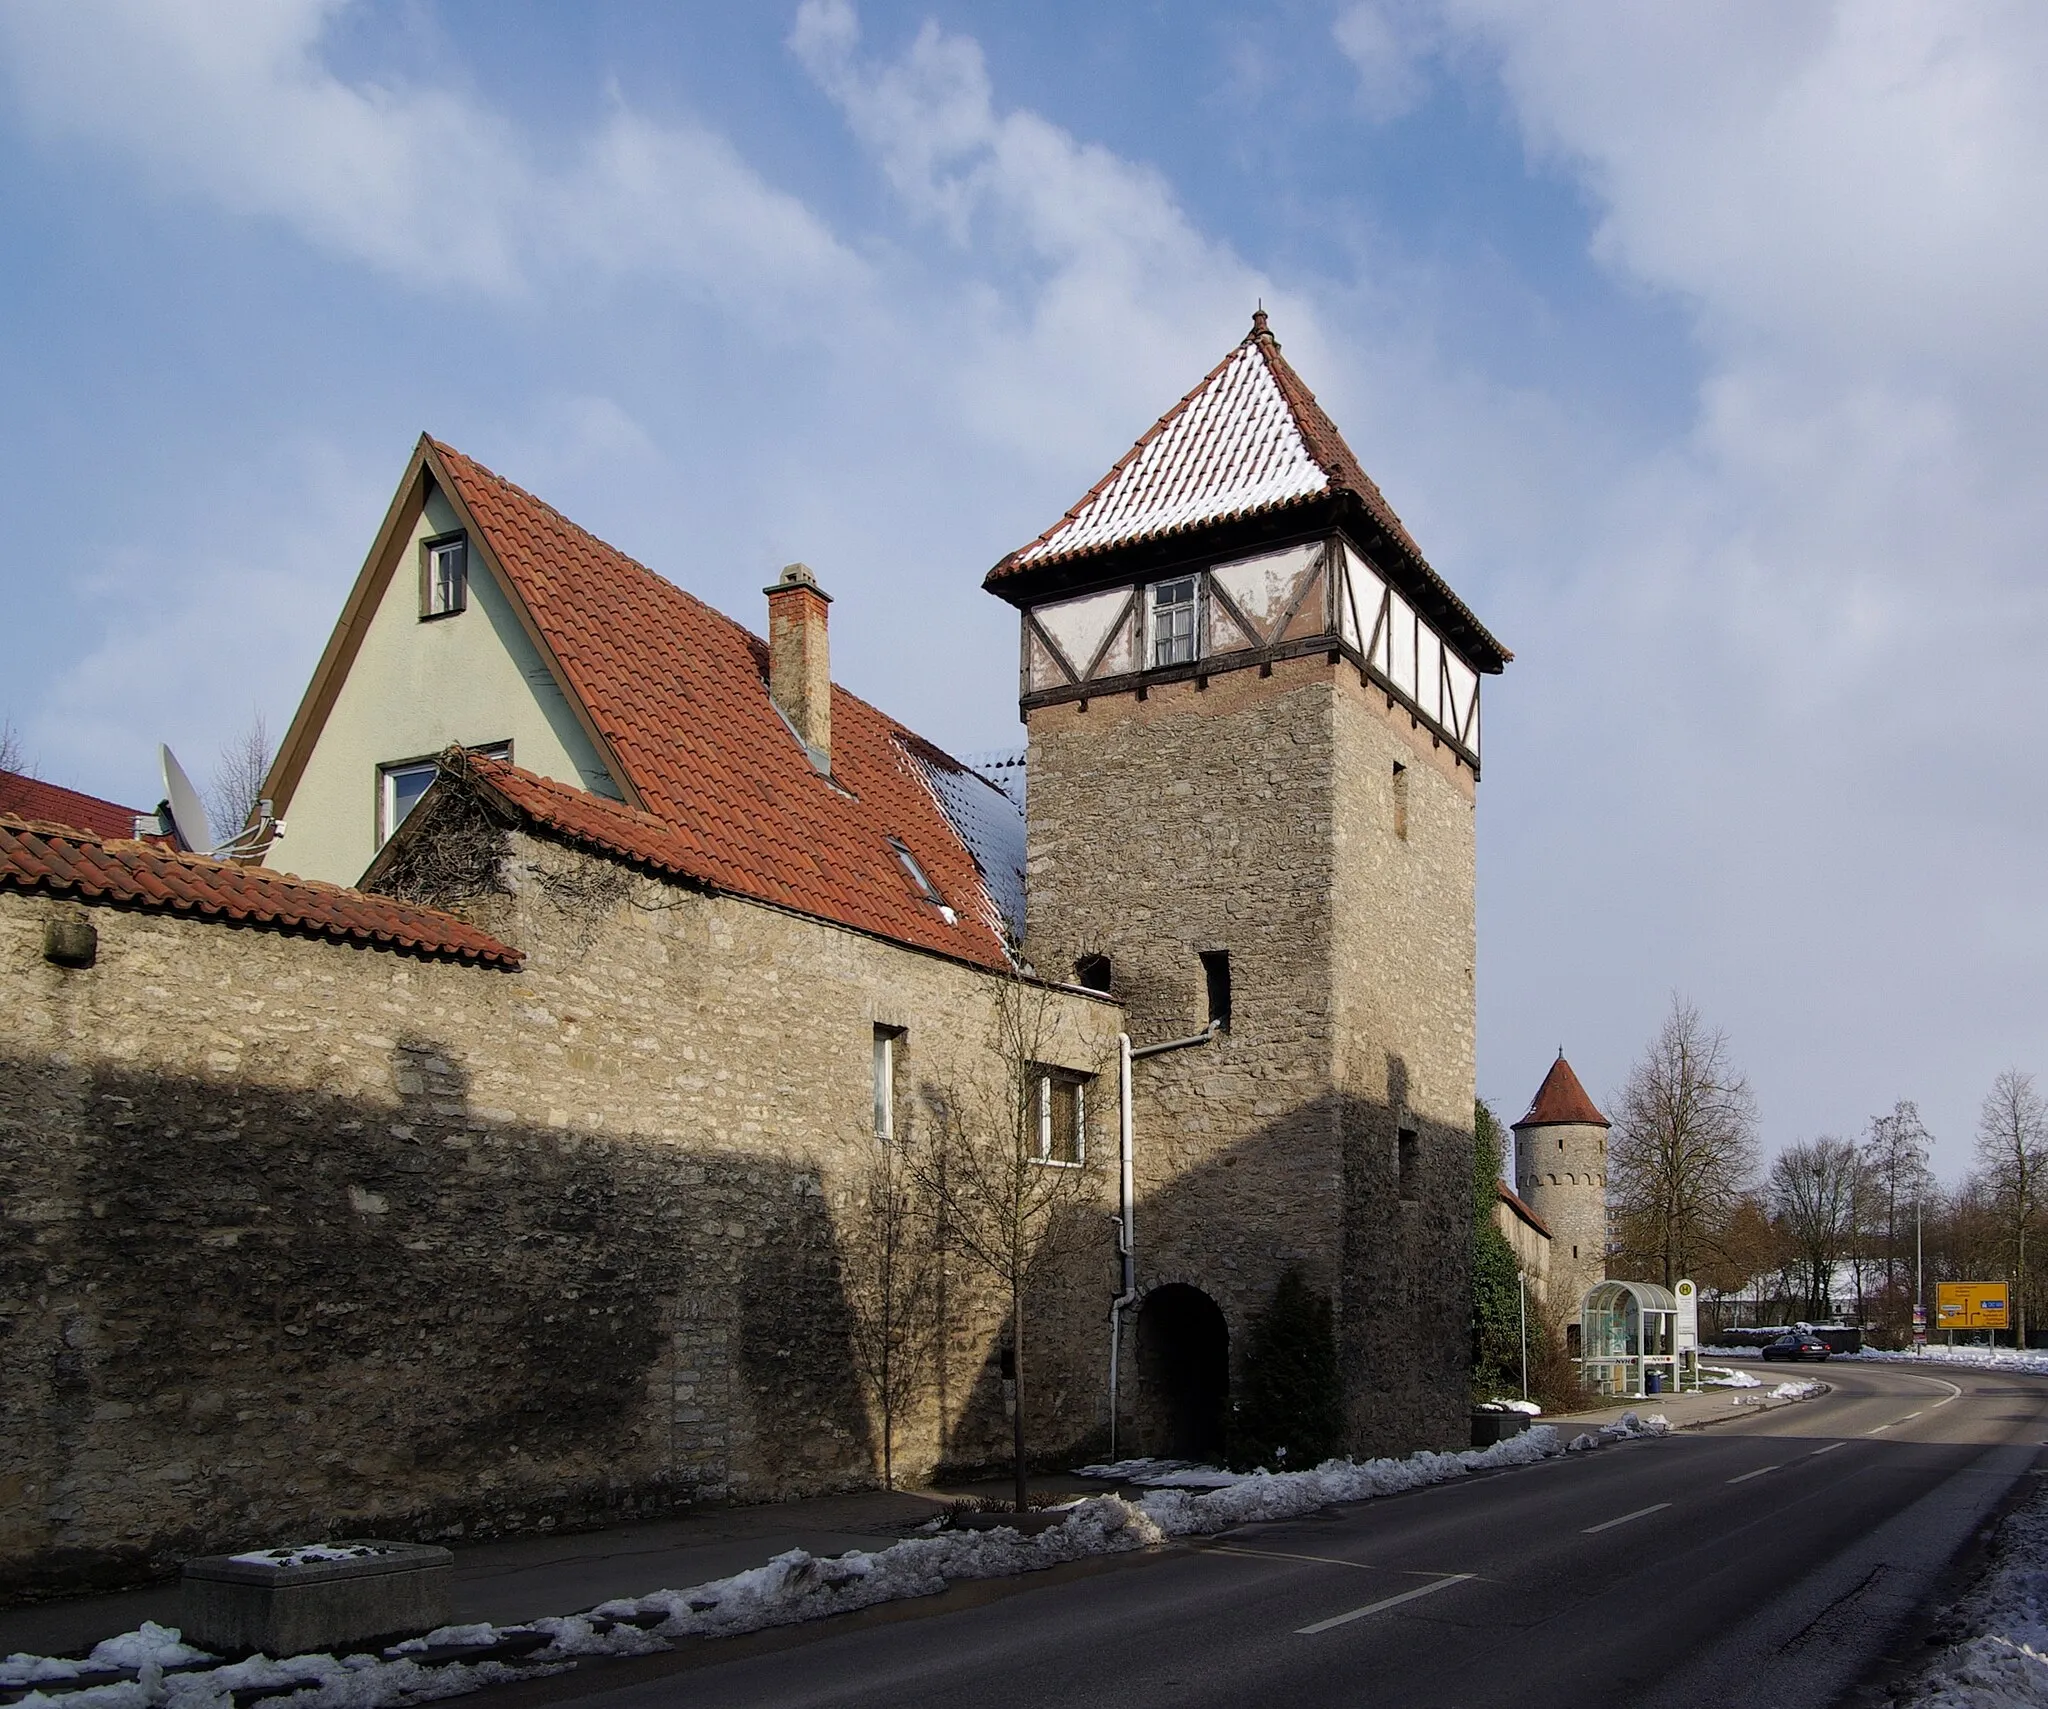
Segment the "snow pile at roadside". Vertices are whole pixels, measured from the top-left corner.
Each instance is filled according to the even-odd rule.
[[[1727,1367],[1704,1365],[1700,1366],[1702,1386],[1727,1388],[1753,1388],[1762,1386],[1760,1380],[1746,1372]]]
[[[1478,1403],[1473,1410],[1484,1412],[1519,1412],[1533,1417],[1542,1415],[1542,1408],[1538,1403],[1525,1399],[1496,1397],[1488,1401]]]
[[[1940,1654],[1894,1701],[1904,1709],[2016,1709],[2022,1705],[2048,1707],[2048,1492],[2010,1516],[1999,1529],[1991,1568],[1979,1583],[1946,1617],[1945,1625],[1970,1635]]]
[[[1797,1379],[1780,1383],[1768,1392],[1764,1398],[1772,1400],[1802,1400],[1826,1391],[1827,1385],[1821,1381],[1810,1379]]]
[[[1921,1352],[1885,1350],[1866,1348],[1857,1354],[1841,1356],[1872,1362],[1895,1362],[1909,1364],[1957,1364],[2028,1374],[2048,1374],[2048,1353],[2001,1348],[1947,1347],[1931,1345]]]
[[[1076,1468],[1079,1476],[1148,1488],[1216,1489],[1229,1486],[1247,1475],[1192,1461],[1162,1458],[1134,1458]]]
[[[140,1678],[61,1694],[29,1693],[19,1709],[233,1709],[236,1694],[290,1694],[290,1709],[397,1709],[553,1671],[582,1656],[629,1656],[665,1649],[680,1639],[737,1635],[943,1591],[949,1584],[1035,1572],[1075,1560],[1143,1549],[1173,1538],[1212,1535],[1250,1522],[1301,1517],[1327,1506],[1401,1492],[1669,1431],[1666,1419],[1629,1414],[1564,1446],[1556,1428],[1541,1424],[1486,1448],[1361,1462],[1334,1459],[1308,1471],[1235,1473],[1168,1462],[1127,1461],[1090,1470],[1129,1481],[1132,1472],[1202,1473],[1213,1482],[1201,1488],[1158,1487],[1135,1504],[1109,1494],[1078,1500],[1062,1522],[1030,1536],[1005,1527],[914,1536],[881,1550],[821,1558],[798,1548],[748,1571],[691,1587],[607,1602],[587,1612],[504,1629],[485,1624],[446,1627],[377,1656],[266,1658],[170,1675],[163,1669],[210,1658],[182,1643],[178,1631],[153,1625],[101,1644],[87,1663],[18,1654],[0,1664],[0,1685],[70,1680],[89,1668],[136,1667]],[[423,1662],[422,1652],[497,1645],[518,1633],[545,1633],[550,1641],[513,1666],[497,1660]]]

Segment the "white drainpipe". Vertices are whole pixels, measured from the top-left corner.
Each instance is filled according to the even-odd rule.
[[[1123,1290],[1110,1302],[1111,1342],[1109,1366],[1110,1460],[1117,1458],[1120,1411],[1120,1355],[1122,1314],[1137,1302],[1133,1171],[1134,1131],[1131,1063],[1136,1059],[1210,1042],[1220,1029],[1215,1021],[1201,1033],[1133,1050],[1128,1034],[1118,1034],[1120,1201],[1118,1239]]]

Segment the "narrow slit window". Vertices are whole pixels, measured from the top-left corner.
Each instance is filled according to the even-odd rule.
[[[1405,841],[1409,834],[1409,792],[1408,769],[1404,764],[1395,761],[1392,771],[1392,813],[1394,834]]]
[[[897,1082],[903,1029],[877,1025],[873,1034],[873,1112],[875,1137],[884,1144],[892,1143],[896,1135]]]
[[[1405,1203],[1416,1203],[1420,1196],[1420,1174],[1419,1137],[1415,1129],[1401,1128],[1397,1136],[1397,1165],[1399,1198]]]
[[[1152,591],[1152,664],[1154,668],[1194,662],[1197,654],[1198,628],[1198,578],[1188,577],[1155,585]]]
[[[1198,952],[1205,978],[1208,1023],[1222,1031],[1229,1031],[1232,1015],[1232,982],[1228,951],[1222,950]]]
[[[465,534],[457,533],[428,539],[422,545],[422,618],[452,615],[465,609],[467,590],[467,543]]]

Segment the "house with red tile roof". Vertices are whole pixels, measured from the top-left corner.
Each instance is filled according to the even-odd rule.
[[[138,810],[16,772],[0,769],[0,815],[75,827],[105,838],[122,839],[134,837]]]
[[[354,883],[433,780],[437,754],[453,744],[662,822],[701,881],[774,907],[990,967],[1006,967],[1006,941],[1021,928],[1022,817],[1000,789],[829,679],[828,597],[801,565],[767,591],[769,637],[755,635],[452,447],[423,436],[284,740],[266,787],[287,830],[266,852],[267,865],[335,882]]]

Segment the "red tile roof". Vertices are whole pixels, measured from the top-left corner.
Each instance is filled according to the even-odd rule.
[[[139,810],[10,771],[0,770],[0,815],[78,827],[103,837],[125,839],[134,837],[134,822]]]
[[[1515,1124],[1515,1128],[1549,1125],[1584,1125],[1611,1126],[1587,1094],[1561,1052],[1548,1072],[1527,1113]]]
[[[0,887],[367,944],[434,958],[453,958],[508,969],[520,966],[522,953],[451,915],[265,869],[185,854],[156,843],[107,839],[73,827],[0,816]]]
[[[1499,1200],[1510,1208],[1517,1217],[1546,1238],[1555,1238],[1545,1221],[1503,1181],[1497,1183]]]
[[[819,774],[768,696],[766,642],[453,448],[430,440],[430,466],[470,513],[493,559],[522,598],[577,698],[620,763],[645,812],[631,815],[648,862],[733,893],[981,964],[1008,966],[1002,933],[975,861],[907,757],[927,744],[865,702],[834,686],[832,778]],[[598,798],[549,785],[549,809],[571,824],[620,835],[627,820]],[[923,900],[889,844],[903,841],[956,917]]]
[[[1147,431],[1056,524],[991,568],[983,585],[996,592],[1022,573],[1338,495],[1355,499],[1407,559],[1434,603],[1446,606],[1456,629],[1467,634],[1483,668],[1496,671],[1511,655],[1430,567],[1420,548],[1280,348],[1260,309],[1246,338]]]

